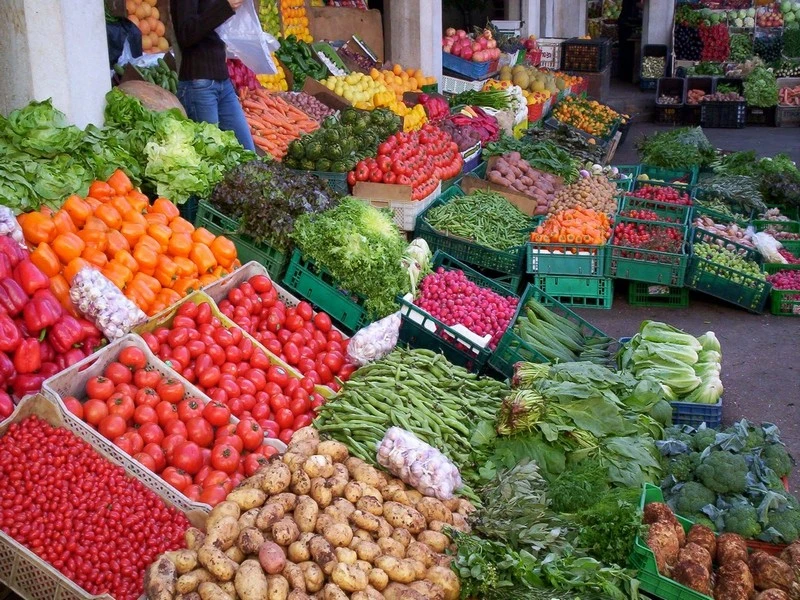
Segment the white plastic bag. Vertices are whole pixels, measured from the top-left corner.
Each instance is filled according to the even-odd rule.
[[[263,31],[254,6],[253,0],[245,0],[235,14],[216,29],[217,33],[226,45],[228,52],[238,58],[255,73],[268,75],[277,73],[277,69],[271,57],[271,52],[278,49],[279,43],[271,36]]]
[[[452,498],[454,491],[462,486],[462,480],[456,466],[437,449],[418,439],[414,434],[397,427],[388,429],[377,449],[377,462],[407,484],[412,486],[422,494],[444,500]]]
[[[397,312],[371,324],[357,332],[349,341],[347,351],[347,356],[350,361],[359,366],[363,366],[372,362],[379,360],[390,353],[397,344],[401,320],[400,312]]]
[[[751,239],[755,247],[758,251],[767,261],[765,262],[786,264],[787,260],[778,252],[782,247],[779,241],[774,238],[766,232],[759,232],[752,235]]]

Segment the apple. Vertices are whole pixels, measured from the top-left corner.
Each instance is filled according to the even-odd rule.
[[[496,41],[492,39],[487,41],[487,46],[489,49],[493,49],[496,48],[497,44],[497,42]]]
[[[474,42],[471,46],[473,52],[477,52],[482,50],[483,48],[480,43],[476,42]]]
[[[451,27],[446,29],[445,34],[448,37],[454,37],[456,34],[456,29]]]
[[[458,29],[456,33],[457,37],[462,38],[466,38],[467,36],[467,34],[465,30]]]
[[[467,60],[471,60],[473,56],[473,52],[471,48],[467,48],[462,52],[461,57]]]
[[[482,49],[486,49],[488,46],[489,39],[482,37],[478,39],[478,43],[481,47]]]

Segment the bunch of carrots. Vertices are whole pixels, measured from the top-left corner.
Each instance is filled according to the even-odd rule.
[[[240,90],[240,100],[256,146],[268,153],[275,159],[280,160],[285,156],[289,143],[304,134],[314,132],[320,126],[317,122],[299,109],[264,89],[260,88],[255,90],[244,89]]]
[[[180,217],[178,208],[166,198],[158,198],[151,204],[147,196],[135,189],[123,171],[117,170],[106,182],[96,181],[91,184],[87,198],[71,195],[57,212],[47,208],[19,215],[18,220],[26,241],[32,250],[31,259],[51,280],[51,289],[67,310],[75,311],[69,296],[70,283],[83,267],[95,267],[148,315],[153,315],[176,302],[189,293],[219,279],[238,265],[236,248],[232,241],[222,236],[216,236],[205,228],[195,228],[192,223]]]
[[[581,207],[562,210],[549,217],[532,232],[530,238],[531,242],[545,244],[556,244],[603,245],[611,235],[611,223],[609,217],[604,213]]]

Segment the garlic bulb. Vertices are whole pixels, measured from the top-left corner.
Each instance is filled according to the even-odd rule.
[[[123,295],[121,291],[101,273],[95,269],[87,267],[80,270],[74,278],[70,288],[70,298],[81,313],[95,324],[111,342],[126,334],[135,326],[145,321],[147,317],[143,311],[135,304]]]

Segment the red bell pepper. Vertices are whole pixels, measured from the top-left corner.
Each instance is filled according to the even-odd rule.
[[[32,299],[25,305],[23,313],[24,318],[27,328],[31,335],[38,337],[41,331],[55,324],[60,318],[63,312],[62,308],[58,301],[49,289],[45,290],[39,290],[35,292]]]
[[[4,312],[0,312],[0,351],[7,352],[14,352],[21,341],[21,334],[14,320]]]
[[[5,254],[9,259],[13,268],[22,260],[28,257],[28,252],[15,241],[8,236],[0,236],[0,254]]]
[[[46,377],[39,374],[17,374],[12,383],[13,396],[20,399],[27,395],[37,393],[41,390],[42,385]]]
[[[52,327],[47,334],[47,339],[50,343],[55,351],[59,353],[64,353],[79,344],[84,338],[83,331],[80,322],[75,318],[65,313]]]
[[[13,363],[18,374],[30,374],[38,372],[42,364],[40,347],[38,339],[28,338],[21,342],[14,354]]]
[[[14,268],[13,273],[14,277],[28,296],[32,296],[38,289],[49,289],[50,283],[49,279],[30,259],[26,258],[18,263]]]
[[[70,367],[84,358],[89,355],[81,349],[73,348],[67,352],[63,355],[59,355],[59,357],[63,356],[64,362],[64,368]]]
[[[5,353],[0,351],[0,387],[5,387],[14,377],[16,373],[12,359]]]
[[[0,278],[8,277],[12,276],[13,272],[13,267],[10,260],[8,256],[0,252]]]
[[[41,359],[43,363],[48,362],[54,361],[57,355],[51,344],[46,338],[44,341],[40,342],[40,349]]]
[[[42,375],[46,377],[50,377],[61,371],[54,362],[43,362],[38,372],[38,374]]]
[[[86,319],[82,318],[77,319],[81,326],[82,332],[81,342],[91,338],[102,338],[102,334],[98,328],[91,322]]]
[[[7,277],[0,280],[0,308],[3,308],[12,317],[18,315],[28,303],[28,296],[17,282],[12,277]]]
[[[88,356],[97,350],[105,345],[105,343],[101,337],[91,337],[84,340],[83,347],[83,352],[84,356]]]
[[[15,407],[13,401],[9,395],[4,391],[0,391],[0,422],[10,416],[13,412]]]

